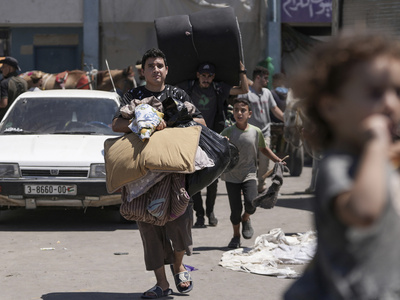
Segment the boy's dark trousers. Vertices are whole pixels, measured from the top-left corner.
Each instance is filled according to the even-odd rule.
[[[206,204],[206,210],[204,210],[201,192],[199,192],[192,196],[193,202],[193,208],[196,212],[196,217],[199,218],[204,218],[206,214],[206,216],[210,216],[211,213],[213,213],[216,198],[217,194],[218,183],[218,179],[211,184],[207,187]]]

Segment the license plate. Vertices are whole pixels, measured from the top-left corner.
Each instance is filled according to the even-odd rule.
[[[24,189],[25,194],[30,195],[76,195],[77,193],[77,189],[76,185],[26,185],[25,184]]]

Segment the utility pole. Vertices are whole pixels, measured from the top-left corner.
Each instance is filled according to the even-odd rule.
[[[332,0],[332,15],[331,32],[332,36],[337,35],[342,26],[342,16],[343,0]]]
[[[268,0],[267,16],[268,18],[268,28],[267,32],[268,36],[267,56],[272,57],[272,62],[274,66],[274,72],[276,73],[281,72],[281,0]]]
[[[98,69],[99,65],[99,0],[84,0],[83,3],[84,7],[83,12],[83,50],[84,54],[83,58],[83,62],[88,65],[92,65],[94,69]]]

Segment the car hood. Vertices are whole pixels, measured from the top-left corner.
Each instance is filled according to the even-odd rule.
[[[0,138],[0,162],[18,163],[22,166],[88,166],[92,163],[104,163],[104,142],[107,138],[116,137],[114,136],[84,135],[2,135]]]

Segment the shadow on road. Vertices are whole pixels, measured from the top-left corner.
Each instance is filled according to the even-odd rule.
[[[312,206],[313,197],[295,197],[297,198],[289,197],[279,197],[277,202],[275,206],[279,206],[280,207],[298,209],[302,210],[313,211],[313,204]]]
[[[62,293],[51,293],[42,295],[41,299],[46,300],[72,300],[70,299],[77,300],[128,300],[141,299],[142,293],[113,293],[91,292],[69,292],[71,293],[66,292]],[[176,297],[181,297],[190,296],[187,294],[173,294],[170,296],[164,297],[161,299],[173,299]]]
[[[67,292],[63,293],[51,293],[42,295],[41,299],[46,300],[72,300],[70,299],[79,300],[125,300],[140,299],[141,294],[137,293],[112,293],[90,292],[77,292],[73,293],[73,292],[69,293]]]
[[[11,210],[6,210],[0,211],[0,231],[112,231],[124,229],[137,229],[137,225],[133,222],[128,222],[121,217],[117,209],[88,208],[86,212],[81,209],[68,209],[41,208],[34,210],[19,209]]]
[[[195,252],[209,251],[213,251],[216,250],[224,252],[231,250],[233,250],[227,247],[210,247],[205,246],[201,247],[194,247],[193,250],[193,254],[200,254]]]

